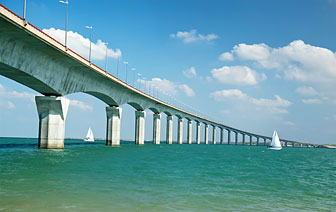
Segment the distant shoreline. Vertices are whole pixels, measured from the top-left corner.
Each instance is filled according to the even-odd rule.
[[[320,149],[321,147],[323,148],[332,149],[336,149],[336,144],[317,144],[320,145]],[[19,139],[39,139],[36,137],[1,137],[0,135],[0,139],[3,138],[16,139],[14,138]],[[65,140],[83,140],[83,138],[76,138],[69,137],[65,138]],[[107,139],[103,138],[95,138],[95,141],[104,141]],[[134,142],[134,140],[128,139],[121,139],[121,141],[132,142]],[[149,142],[152,140],[147,140],[144,142]]]

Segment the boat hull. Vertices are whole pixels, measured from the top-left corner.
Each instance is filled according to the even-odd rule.
[[[85,142],[94,142],[94,140],[92,139],[84,139]]]
[[[268,149],[275,150],[281,150],[283,148],[281,147],[268,147]]]

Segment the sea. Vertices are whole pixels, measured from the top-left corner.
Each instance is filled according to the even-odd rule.
[[[293,212],[300,211],[336,211],[336,151],[331,149],[307,148],[284,148],[280,151],[269,150],[264,146],[217,145],[177,144],[168,145],[164,143],[157,145],[147,142],[142,146],[135,145],[134,142],[122,141],[119,147],[105,146],[105,141],[97,141],[93,143],[86,143],[80,140],[65,140],[65,148],[61,150],[38,149],[37,139],[21,138],[0,138],[0,211],[31,211],[35,212],[44,211],[52,212],[99,211],[146,211],[150,212],[171,211],[287,211]]]

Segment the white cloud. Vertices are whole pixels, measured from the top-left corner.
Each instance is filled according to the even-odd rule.
[[[309,96],[319,95],[318,94],[318,92],[313,88],[308,86],[304,86],[302,87],[298,87],[296,90],[296,92],[302,95]]]
[[[197,76],[197,75],[195,67],[193,67],[193,66],[189,68],[182,73],[188,78],[192,78]]]
[[[192,97],[190,96],[195,96],[195,93],[194,92],[188,85],[184,84],[182,85],[179,86],[179,87],[187,96]]]
[[[10,96],[12,98],[23,99],[28,100],[32,102],[36,101],[35,100],[35,94],[31,93],[25,92],[9,91],[11,92],[7,92],[8,96]]]
[[[190,43],[200,41],[208,41],[208,42],[218,38],[218,35],[214,34],[209,34],[205,35],[199,34],[198,35],[197,30],[194,29],[190,31],[183,31],[185,32],[180,31],[175,34],[170,34],[171,39],[172,38],[175,38],[182,39],[184,43]]]
[[[322,104],[322,101],[319,99],[302,99],[302,102],[305,104]]]
[[[241,59],[249,60],[262,61],[267,60],[270,55],[270,48],[265,44],[258,44],[248,45],[243,43],[235,46],[234,47],[232,52],[234,54]]]
[[[256,62],[260,67],[268,69],[276,69],[284,72],[286,79],[314,83],[321,85],[334,85],[336,78],[336,54],[327,48],[318,47],[306,44],[301,40],[296,40],[286,46],[278,48],[272,48],[263,43],[249,45],[244,43],[236,45],[231,52],[233,56],[242,60],[247,60]]]
[[[92,106],[88,105],[85,103],[81,101],[77,100],[70,100],[70,106],[72,106],[80,109],[84,111],[91,111],[93,109]]]
[[[233,55],[232,54],[228,52],[223,52],[225,53],[222,53],[219,57],[220,60],[225,61],[232,61],[233,59]]]
[[[290,101],[283,99],[279,96],[275,94],[275,99],[255,98],[251,97],[244,93],[240,90],[236,89],[230,89],[228,90],[222,90],[214,92],[210,94],[210,97],[217,101],[237,100],[242,102],[249,103],[259,108],[263,108],[268,110],[269,112],[274,113],[288,113],[288,112],[285,108],[289,107],[292,103]]]
[[[36,94],[32,93],[24,92],[11,91],[7,91],[3,85],[1,83],[0,85],[0,107],[5,107],[3,108],[11,109],[15,108],[15,104],[12,101],[16,99],[19,99],[24,101],[35,102],[35,98]],[[77,100],[73,100],[69,99],[70,101],[70,105],[78,108],[84,111],[91,110],[92,110],[92,107],[88,105],[83,102]]]
[[[267,78],[265,74],[260,74],[246,66],[222,66],[224,67],[218,69],[214,69],[211,71],[213,78],[224,84],[245,85],[255,85],[264,80]]]
[[[228,90],[222,90],[211,93],[211,95],[210,95],[214,100],[218,101],[222,101],[227,98],[241,99],[245,99],[249,97],[240,90],[236,89],[230,89]]]
[[[0,107],[7,109],[14,109],[15,107],[15,103],[13,103],[14,98],[15,99],[19,99],[26,100],[33,102],[34,100],[35,94],[26,92],[8,91],[6,89],[1,83],[0,85]]]
[[[146,87],[147,92],[151,86],[151,89],[159,90],[161,93],[168,94],[172,96],[176,96],[178,93],[182,91],[184,93],[188,96],[194,96],[195,94],[193,90],[189,86],[185,84],[181,84],[170,81],[166,79],[157,78],[153,78],[150,80],[138,79],[137,82],[140,82],[141,86],[141,89],[144,90],[145,85]]]
[[[70,49],[74,50],[77,53],[86,58],[90,57],[89,56],[90,40],[87,38],[76,32],[68,31],[67,35],[68,37],[67,43]],[[96,43],[92,42],[91,53],[91,59],[94,60],[104,60],[106,55],[106,45],[103,41],[99,40]],[[60,29],[51,28],[49,29],[43,29],[42,31],[54,38],[58,41],[62,43],[64,43],[65,35],[64,37],[65,31]],[[113,50],[113,49],[108,48],[107,55],[111,58],[117,58],[121,56],[121,53],[120,49]]]
[[[293,122],[289,121],[286,121],[282,123],[289,126],[294,126],[295,124]]]

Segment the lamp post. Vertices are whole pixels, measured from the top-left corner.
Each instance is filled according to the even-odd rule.
[[[26,0],[24,0],[24,9],[23,20],[26,20]]]
[[[69,4],[68,0],[64,1],[60,1],[58,2],[62,3],[66,5],[66,16],[65,31],[65,47],[67,47],[67,29],[68,15],[68,4]]]
[[[90,42],[89,57],[89,61],[91,64],[91,52],[92,38],[92,26],[84,26],[88,29],[90,29]]]
[[[106,50],[105,63],[105,72],[107,72],[107,58],[108,60],[107,53],[108,48],[108,44],[106,41],[105,45],[106,43]]]
[[[133,87],[135,87],[135,73],[136,69],[135,68],[131,68],[131,69],[133,72]]]
[[[125,65],[126,77],[126,85],[127,83],[128,69],[128,62],[126,61],[122,63],[126,64]]]
[[[146,89],[147,85],[146,87],[147,82],[146,84],[146,78],[143,78],[144,82],[144,91],[146,94]]]
[[[139,80],[138,87],[139,90],[141,90],[140,82],[141,80],[141,75],[143,74],[138,73],[137,75]]]
[[[117,78],[119,78],[119,64],[120,56],[118,54],[117,65]]]

